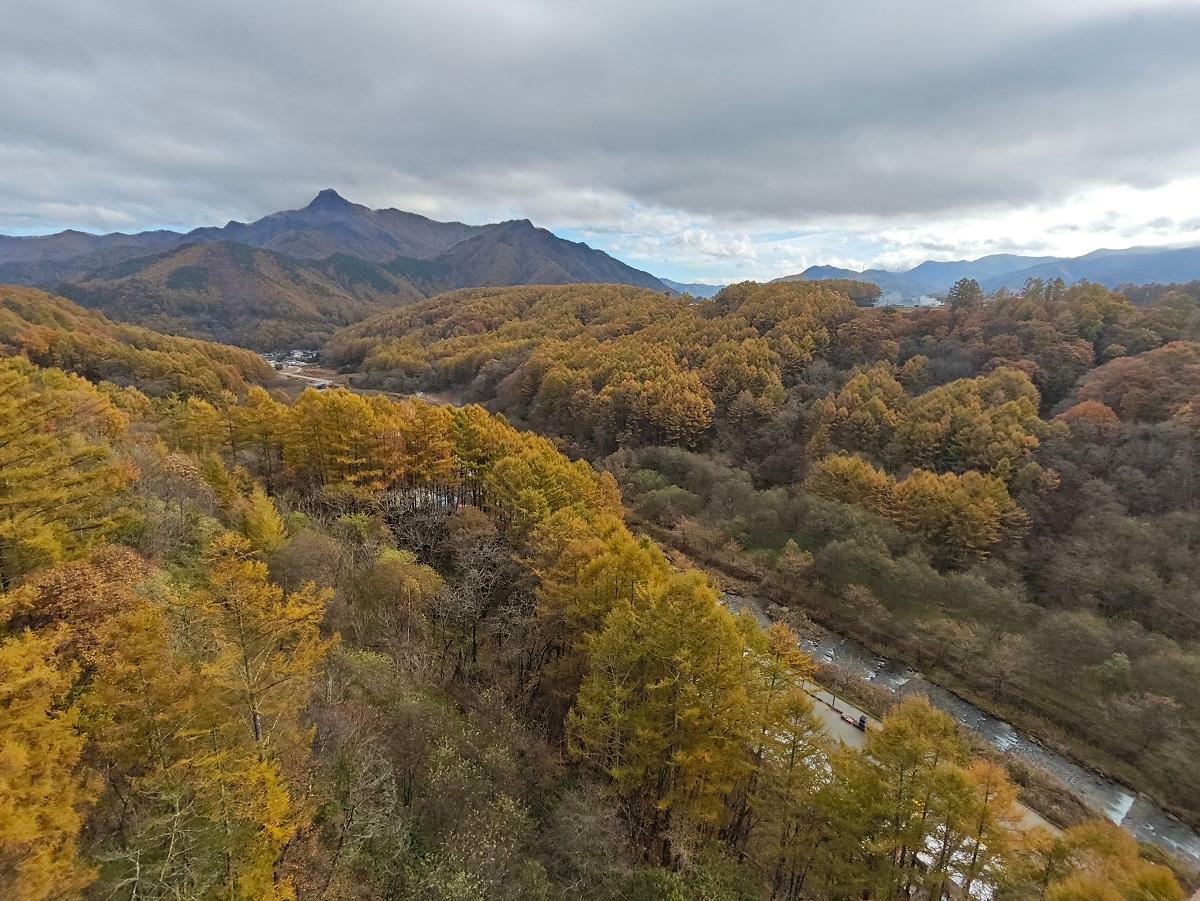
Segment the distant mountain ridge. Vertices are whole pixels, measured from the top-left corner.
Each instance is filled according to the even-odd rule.
[[[349,201],[332,189],[324,189],[304,208],[276,212],[249,223],[237,222],[183,232],[164,230],[96,235],[74,230],[34,237],[0,236],[0,282],[45,287],[117,316],[165,328],[168,321],[182,333],[238,342],[239,332],[212,331],[214,304],[256,304],[261,298],[251,286],[277,285],[264,295],[275,313],[289,306],[299,318],[292,329],[270,329],[245,339],[260,347],[266,334],[306,334],[319,340],[370,305],[398,305],[446,291],[472,287],[586,283],[622,284],[707,298],[719,292],[720,286],[662,280],[585,244],[568,241],[523,219],[482,225],[440,221],[396,209],[373,209]],[[973,260],[927,261],[902,272],[871,268],[863,272],[821,264],[774,281],[848,279],[873,282],[882,290],[882,303],[906,303],[927,295],[944,295],[958,278],[976,278],[985,291],[1018,290],[1028,278],[1061,279],[1071,284],[1084,278],[1104,285],[1180,282],[1200,278],[1200,247],[1168,249],[1138,247],[1121,250],[1100,250],[1075,258],[995,254]],[[229,252],[195,255],[189,248],[225,245],[255,248],[286,259],[258,257],[254,266],[231,267]],[[206,297],[188,297],[200,276],[176,276],[173,287],[157,276],[170,269],[203,267],[213,264],[221,270],[205,282]],[[274,318],[246,309],[228,311],[227,320],[263,321]],[[280,288],[278,273],[304,273],[297,282],[286,276]],[[312,318],[313,309],[337,314]],[[144,291],[140,306],[133,285]],[[236,284],[239,271],[248,281]]]
[[[917,297],[928,292],[916,282],[907,278],[905,274],[876,269],[857,271],[845,268],[825,265],[814,265],[797,274],[774,279],[773,282],[801,281],[810,281],[834,279],[847,279],[872,282],[878,286],[882,292],[884,300]]]
[[[1076,258],[1050,260],[1016,271],[1001,274],[981,281],[981,286],[987,291],[994,291],[1002,287],[1016,290],[1029,278],[1062,279],[1069,284],[1085,279],[1112,288],[1125,284],[1140,284],[1186,282],[1200,277],[1200,246],[1168,249],[1136,247],[1120,250],[1098,250]]]
[[[476,226],[436,220],[395,209],[371,210],[326,188],[304,208],[277,212],[250,223],[232,221],[221,227],[201,227],[186,233],[167,231],[94,235],[72,230],[39,237],[0,237],[0,281],[48,288],[110,315],[168,331],[268,349],[300,343],[314,346],[335,329],[379,311],[439,293],[469,287],[585,283],[623,284],[665,292],[670,290],[662,281],[583,243],[568,241],[523,219]]]
[[[812,266],[800,273],[774,280],[781,281],[847,278],[871,281],[881,288],[884,302],[915,299],[925,295],[943,295],[960,278],[974,278],[987,293],[1000,289],[1019,290],[1029,278],[1062,279],[1070,285],[1084,279],[1112,288],[1125,284],[1169,283],[1200,278],[1200,247],[1166,249],[1136,247],[1122,250],[1101,249],[1075,258],[1039,257],[1004,254],[989,255],[975,260],[926,261],[908,270],[899,272],[877,269],[858,271],[832,266]]]
[[[177,246],[183,236],[176,232],[163,230],[142,232],[134,234],[112,233],[97,235],[69,229],[52,235],[14,237],[0,234],[0,265],[18,263],[35,263],[67,260],[87,255],[122,249],[145,252],[155,252]]]
[[[303,259],[319,259],[341,253],[377,262],[387,262],[399,257],[429,259],[447,251],[462,240],[498,226],[471,226],[458,222],[441,222],[416,214],[393,209],[374,210],[347,200],[332,189],[324,189],[303,209],[277,212],[250,223],[230,222],[226,226],[197,228],[183,236],[181,243],[205,243],[215,241],[230,241],[260,247]]]
[[[689,294],[695,298],[707,299],[716,295],[725,286],[700,283],[683,283],[660,277],[660,281],[675,292],[682,294]]]
[[[1022,269],[1053,261],[1055,257],[1045,256],[1038,257],[1009,254],[992,254],[974,260],[940,261],[925,261],[907,272],[906,275],[917,284],[925,287],[944,285],[946,289],[961,278],[970,278],[981,280]]]

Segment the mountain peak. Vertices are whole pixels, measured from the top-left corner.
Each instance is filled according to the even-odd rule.
[[[307,209],[342,209],[351,207],[353,205],[340,195],[337,191],[332,188],[327,188],[320,191],[307,207]]]

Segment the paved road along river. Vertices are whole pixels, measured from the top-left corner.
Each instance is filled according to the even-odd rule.
[[[814,638],[803,641],[802,646],[816,661],[836,665],[849,673],[901,694],[919,691],[927,695],[933,705],[949,714],[997,748],[1031,764],[1055,777],[1080,798],[1141,840],[1159,847],[1195,865],[1200,865],[1200,833],[1148,800],[1116,782],[1092,771],[1041,745],[1006,722],[988,714],[949,691],[926,681],[919,674],[896,662],[880,656],[854,640],[821,629]],[[724,602],[737,609],[747,609],[765,620],[763,603],[758,599],[727,595]]]
[[[990,715],[941,687],[928,682],[904,666],[880,656],[854,640],[822,630],[817,638],[803,642],[804,649],[820,662],[836,664],[848,672],[899,693],[923,691],[932,703],[1000,749],[1024,760],[1053,775],[1082,799],[1142,840],[1160,847],[1196,865],[1200,865],[1200,833],[1118,783],[1097,774],[1038,744],[1004,721]],[[765,622],[764,606],[760,599],[727,595],[724,600],[732,607],[750,610]],[[829,721],[832,733],[840,736],[851,729],[826,707],[821,714]],[[307,375],[299,367],[282,369],[283,376],[310,383],[332,381]],[[451,398],[417,396],[434,403],[455,403]]]

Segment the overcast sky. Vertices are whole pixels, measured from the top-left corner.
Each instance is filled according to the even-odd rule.
[[[1000,251],[1071,254],[1136,244],[1200,243],[1200,3],[1145,0],[797,0],[718,2],[703,0],[473,0],[205,0],[0,0],[0,232],[31,235],[71,227],[99,231],[220,224],[301,205],[329,185],[356,202],[475,222],[523,216],[669,278],[719,281],[781,275],[817,262],[893,267]]]

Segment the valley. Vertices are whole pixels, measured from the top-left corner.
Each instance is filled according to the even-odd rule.
[[[1126,829],[1135,837],[1200,868],[1200,832],[1120,782],[1072,759],[1072,747],[1052,748],[1013,727],[1001,717],[986,712],[987,697],[980,698],[983,709],[898,662],[883,657],[854,638],[807,622],[801,632],[800,647],[820,664],[831,665],[846,678],[860,680],[901,698],[915,692],[924,696],[978,738],[996,748],[1005,757],[1011,756],[1043,773],[1086,806]],[[862,747],[863,733],[846,724],[835,708],[853,712],[855,720],[862,711],[825,691],[818,693],[833,704],[816,704],[827,731],[854,747]],[[369,375],[309,366],[283,374],[304,381],[327,385],[339,384],[370,394],[372,390],[353,387],[374,382]],[[749,609],[763,626],[769,625],[768,604],[762,597],[725,596],[734,610]],[[718,584],[734,584],[739,591],[762,591],[764,574],[760,572],[749,582],[734,578],[720,568],[707,567]],[[394,397],[410,396],[420,400],[462,406],[463,397],[417,391],[410,395],[381,392]],[[738,572],[754,572],[758,567],[746,560]],[[1029,822],[1036,822],[1041,816],[1025,808]],[[674,536],[656,531],[657,537],[669,540]],[[706,568],[692,556],[687,563]],[[809,613],[802,600],[795,609]]]
[[[1058,674],[1040,669],[1041,649],[1055,647],[1082,629],[1115,630],[1095,633],[1092,667],[1140,642],[1136,632],[1117,638],[1119,626],[1072,611],[1077,580],[1051,590],[1066,592],[1064,613],[1053,612],[1054,602],[1016,591],[1012,579],[1032,564],[1020,541],[1007,553],[1000,538],[996,562],[973,556],[987,551],[952,545],[966,536],[956,531],[930,533],[934,566],[881,523],[845,520],[851,510],[837,505],[891,490],[881,474],[846,463],[847,470],[830,471],[827,491],[835,506],[812,496],[813,476],[797,478],[795,456],[813,452],[780,430],[782,425],[828,441],[821,429],[833,429],[833,442],[844,441],[877,460],[904,453],[893,444],[906,401],[903,383],[918,364],[928,373],[941,364],[964,374],[964,353],[974,353],[985,371],[990,351],[986,345],[970,352],[951,335],[936,345],[920,342],[926,329],[959,326],[972,335],[984,316],[997,348],[1024,329],[1021,317],[1005,318],[1022,303],[902,314],[839,309],[823,324],[802,318],[814,315],[801,305],[797,314],[766,306],[753,289],[736,286],[716,298],[714,309],[698,311],[646,297],[659,311],[651,323],[637,318],[635,296],[569,289],[521,292],[516,289],[455,295],[384,316],[335,338],[326,349],[330,362],[361,370],[362,383],[395,390],[432,390],[452,386],[547,434],[559,435],[573,448],[616,472],[635,511],[715,550],[726,544],[744,552],[767,577],[785,564],[800,566],[797,588],[806,580],[816,581],[819,619],[845,632],[868,635],[875,646],[886,646],[942,672],[976,696],[1005,709],[1019,709],[1060,728],[1072,755],[1143,789],[1149,786],[1129,763],[1130,751],[1115,751],[1121,739],[1101,725],[1107,718],[1095,710],[1104,689],[1080,686],[1079,692],[1064,692]],[[1090,361],[1108,339],[1102,329],[1089,352],[1068,331],[1057,348],[1040,336],[1032,381],[1039,391],[1023,400],[997,393],[998,383],[964,378],[926,396],[933,422],[955,416],[954,403],[971,403],[970,392],[981,390],[1010,417],[1024,406],[1030,439],[1013,438],[1013,447],[1046,444],[1033,459],[1023,504],[1035,503],[1038,462],[1049,449],[1063,461],[1095,438],[1073,419],[1039,412],[1066,409],[1073,382],[1096,364]],[[1114,336],[1134,324],[1122,325],[1122,316],[1161,322],[1167,341],[1196,334],[1195,298],[1176,294],[1173,308],[1134,309],[1099,287],[1077,288],[1040,300],[1065,314],[1076,304],[1099,304]],[[787,358],[791,328],[827,334],[824,360],[849,360],[846,387],[815,403],[801,373],[788,389]],[[1164,727],[1181,741],[1193,728],[1187,715],[1177,720],[1173,704],[1163,723],[1150,724],[1154,702],[1130,701],[1131,709],[1147,719],[1149,744],[1165,739]],[[767,346],[722,344],[720,311],[740,303],[744,312],[729,312],[731,329],[752,321]],[[1131,425],[1126,439],[1114,419],[1107,441],[1145,441],[1151,428],[1182,449],[1189,440],[1173,426]],[[1181,789],[1191,779],[1180,747],[1178,778],[1161,781],[1153,792],[1160,802],[1183,814]],[[999,630],[1014,630],[1002,656],[981,667],[971,648]],[[1182,582],[1153,589],[1152,602],[1187,611],[1188,576]],[[660,443],[714,448],[741,465],[716,462],[704,454],[653,448]],[[1177,491],[1181,483],[1173,480],[1152,497],[1138,497],[1134,510],[1162,510],[1167,491]],[[1078,546],[1081,536],[1073,538],[1047,575],[1059,572],[1087,550]],[[671,408],[640,407],[637,392],[654,383],[652,396],[673,398]],[[895,358],[888,332],[910,341],[909,360]],[[1181,637],[1173,667],[1192,668],[1188,639]],[[986,404],[959,420],[968,431],[988,416]],[[701,384],[687,381],[689,373],[672,368],[671,354],[702,375]],[[868,371],[860,360],[880,351],[894,356]],[[806,290],[815,310],[827,301],[818,283]],[[1097,541],[1103,541],[1104,519],[1086,520]],[[559,342],[550,354],[539,350],[547,336]],[[771,350],[783,357],[782,390],[776,363]],[[1030,591],[1048,585],[1035,571]],[[812,604],[812,592],[804,590],[796,602]],[[1128,739],[1136,749],[1143,733],[1133,732]],[[1099,386],[1103,367],[1087,378]],[[1187,505],[1189,493],[1166,503]],[[624,421],[609,419],[613,410],[623,410]],[[795,314],[804,325],[793,326],[786,316]],[[1055,514],[1045,509],[1037,514],[1052,522]],[[1003,672],[1000,693],[992,672]],[[754,422],[763,422],[764,433],[755,436]],[[1148,351],[1146,364],[1164,351]],[[1009,344],[1009,361],[1021,355]],[[802,357],[796,371],[803,373],[807,364]],[[726,430],[722,417],[738,424]],[[591,334],[605,349],[597,353]],[[796,410],[807,402],[810,414]],[[610,399],[624,396],[623,407]],[[805,524],[816,515],[824,522]]]
[[[1200,901],[1200,116],[1200,0],[973,3],[382,3],[15,0],[0,21],[0,474],[0,901]]]
[[[38,450],[0,458],[0,571],[12,644],[73,629],[67,647],[28,645],[37,666],[59,666],[87,705],[119,705],[123,722],[168,724],[168,768],[146,782],[139,752],[101,721],[84,732],[89,761],[120,770],[121,792],[72,805],[90,826],[54,878],[104,860],[91,878],[98,887],[125,884],[134,875],[106,823],[126,818],[141,860],[164,859],[158,778],[182,785],[192,801],[191,841],[227,848],[222,830],[247,836],[259,812],[277,810],[285,831],[262,833],[256,856],[236,862],[238,878],[283,879],[289,886],[398,879],[417,897],[442,878],[432,856],[402,851],[404,877],[388,875],[386,856],[341,868],[325,843],[366,840],[338,790],[369,793],[380,773],[415,765],[413,798],[372,795],[381,806],[368,823],[396,822],[448,847],[463,839],[439,824],[485,809],[495,824],[516,816],[525,837],[504,853],[539,868],[488,875],[489,892],[520,896],[579,865],[561,857],[554,820],[532,818],[548,772],[569,766],[641,825],[601,853],[614,867],[606,892],[675,870],[639,862],[631,844],[669,858],[682,842],[705,846],[712,864],[690,864],[675,879],[763,880],[758,854],[806,871],[812,886],[894,885],[893,879],[1016,886],[1044,851],[1101,841],[1107,866],[1149,881],[1178,878],[1145,854],[1162,856],[1188,882],[1196,856],[1195,833],[1146,802],[1025,739],[1020,732],[936,686],[942,674],[969,679],[971,666],[948,667],[964,626],[945,615],[925,625],[907,623],[876,562],[847,563],[848,535],[873,529],[887,548],[906,541],[845,499],[846,475],[829,499],[810,475],[790,477],[809,494],[790,494],[716,460],[749,462],[757,423],[770,423],[791,390],[806,390],[813,355],[845,353],[838,337],[895,314],[859,307],[841,285],[734,286],[704,306],[631,286],[537,286],[467,290],[389,311],[331,338],[319,356],[301,347],[263,357],[117,322],[33,289],[5,289],[0,307],[8,395],[26,399],[0,410],[9,443],[52,442],[65,455],[31,467]],[[968,803],[939,827],[912,819],[916,847],[935,848],[954,834],[974,850],[940,863],[923,850],[876,853],[860,843],[910,778],[928,779],[926,805],[949,804],[943,784],[962,784]],[[874,646],[918,638],[929,681],[800,618],[796,631],[767,617],[733,617],[712,587],[726,565],[754,575],[748,597],[774,597]],[[209,798],[206,753],[192,743],[185,710],[202,710],[233,772],[270,760],[269,782],[238,782],[284,793],[271,809],[251,799],[236,817]],[[1046,431],[1028,376],[984,374],[954,387],[954,404],[972,404],[971,391],[990,396],[973,417],[1003,409],[1012,450],[1016,428],[1061,441],[1064,429]],[[918,532],[903,564],[933,587],[973,583],[993,592],[963,533]],[[441,805],[448,777],[420,761],[457,760],[475,772],[475,803]],[[336,827],[319,827],[292,798],[303,780],[316,778],[326,810],[339,810]],[[253,653],[294,691],[261,695],[234,662]],[[629,532],[626,517],[720,565],[670,561],[652,539]],[[225,851],[208,857],[197,845],[183,876],[222,885]],[[1115,299],[1087,297],[1163,330],[1191,328],[1157,307],[1138,313]],[[778,838],[775,817],[819,831],[812,842]],[[218,359],[241,367],[222,389],[200,378]],[[254,612],[253,652],[226,611]],[[432,724],[388,749],[399,720]],[[521,748],[519,773],[490,757],[498,747]],[[990,548],[1000,561],[1020,533],[993,532]],[[607,761],[616,741],[625,760],[657,760],[649,771]],[[265,844],[267,834],[302,837],[303,851]],[[1048,830],[1017,793],[1064,821]],[[482,399],[565,449],[470,402]],[[35,365],[55,362],[97,378],[96,384]],[[1112,384],[1089,373],[1083,385],[1108,399]],[[117,606],[76,613],[92,603],[89,585]],[[813,539],[813,529],[843,543],[839,557]],[[845,868],[846,849],[867,853],[863,870]],[[309,679],[334,693],[312,708]],[[323,725],[311,746],[302,737],[310,716]],[[769,376],[784,352],[799,368]],[[831,335],[829,346],[793,343],[804,336]],[[843,719],[870,710],[865,733]],[[1055,778],[1110,823],[1090,817]],[[1168,410],[1178,392],[1137,409]],[[881,375],[874,389],[904,409]],[[454,702],[445,719],[421,704]],[[44,425],[23,431],[17,409]],[[736,433],[723,432],[720,417],[738,416]],[[63,742],[77,734],[66,720],[56,733]],[[654,811],[674,810],[668,832]],[[132,555],[115,568],[105,555]]]

